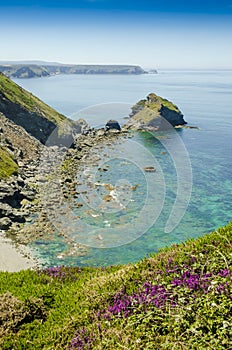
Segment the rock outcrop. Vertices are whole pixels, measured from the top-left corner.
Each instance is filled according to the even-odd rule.
[[[124,129],[139,130],[155,131],[160,130],[165,130],[181,125],[185,125],[186,123],[181,112],[178,107],[171,102],[153,93],[150,93],[145,100],[140,100],[137,104],[132,107],[132,112],[129,120],[123,127]]]
[[[13,157],[17,163],[22,164],[32,159],[36,160],[39,156],[40,151],[42,150],[43,146],[37,139],[28,134],[24,128],[15,124],[15,123],[8,118],[2,113],[0,113],[0,146],[5,148]]]
[[[116,120],[110,120],[106,123],[105,128],[107,131],[110,130],[116,130],[121,131],[121,128],[119,124]]]

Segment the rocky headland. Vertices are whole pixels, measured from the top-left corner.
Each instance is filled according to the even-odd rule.
[[[166,130],[175,127],[182,126],[187,124],[184,118],[182,113],[177,106],[168,100],[161,97],[151,92],[146,99],[141,100],[132,107],[132,111],[130,115],[130,119],[128,121],[124,126],[124,130],[136,130],[151,131]]]
[[[14,78],[24,78],[46,77],[54,75],[67,74],[89,74],[87,75],[96,74],[110,74],[117,75],[115,74],[132,75],[144,74],[146,73],[140,66],[128,65],[80,65],[50,64],[46,62],[36,63],[38,64],[24,63],[6,63],[2,65],[0,61],[0,71],[9,77]]]

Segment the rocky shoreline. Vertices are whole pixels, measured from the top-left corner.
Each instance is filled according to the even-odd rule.
[[[109,147],[123,138],[127,137],[128,133],[120,131],[120,126],[108,124],[105,128],[97,130],[91,128],[83,134],[76,135],[75,141],[71,148],[52,146],[49,147],[43,146],[40,152],[40,157],[35,161],[29,161],[23,164],[19,169],[19,174],[8,179],[0,181],[0,196],[1,200],[0,209],[0,232],[5,232],[7,237],[11,238],[13,242],[22,247],[21,251],[26,246],[35,240],[52,237],[57,229],[52,224],[52,219],[48,217],[48,208],[55,205],[57,209],[64,199],[68,202],[72,201],[78,197],[77,189],[78,179],[77,175],[79,166],[82,162],[87,160],[91,149],[98,153],[98,148]],[[74,249],[76,255],[86,255],[88,248],[78,244],[72,245],[70,241],[72,254]],[[46,195],[46,188],[54,185],[54,181],[59,184],[58,191],[54,190],[50,196]],[[44,192],[46,197],[46,204],[44,204],[43,199]],[[52,168],[52,159],[56,160]],[[91,158],[91,162],[99,160]],[[65,233],[58,233],[65,237]],[[60,159],[60,163],[57,163],[57,159]],[[33,252],[31,257],[33,260]]]

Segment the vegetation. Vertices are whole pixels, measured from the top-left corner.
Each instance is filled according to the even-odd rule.
[[[179,108],[174,104],[168,100],[166,99],[160,98],[161,100],[161,104],[165,107],[178,113],[180,112]]]
[[[9,177],[18,171],[18,167],[10,153],[7,150],[0,146],[0,180],[4,178],[8,178]]]
[[[159,96],[153,93],[150,93],[147,98],[147,100],[144,104],[144,106],[146,106],[150,109],[154,111],[158,111],[163,107],[164,107],[172,111],[174,111],[178,113],[180,113],[180,111],[177,106],[170,101]],[[143,99],[142,101],[144,101]]]
[[[62,124],[67,118],[61,114],[56,111],[29,92],[25,90],[21,87],[5,76],[4,74],[0,73],[0,94],[4,94],[5,98],[6,98],[11,102],[17,105],[21,106],[30,112],[36,113],[44,117],[50,121],[57,125]]]
[[[232,349],[232,288],[231,281],[232,275],[231,250],[232,223],[227,226],[201,238],[178,245],[174,245],[133,265],[119,266],[105,268],[82,268],[54,267],[39,271],[24,271],[17,273],[0,273],[0,347],[4,349],[108,349]]]

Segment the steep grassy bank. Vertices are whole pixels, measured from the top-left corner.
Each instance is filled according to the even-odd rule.
[[[18,167],[10,153],[7,150],[0,146],[0,180],[6,178],[7,178],[16,173],[17,173],[18,169]]]
[[[69,146],[72,142],[72,133],[81,133],[81,126],[53,109],[31,93],[25,90],[10,79],[0,72],[0,113],[4,114],[6,117],[17,125],[22,127],[32,136],[43,143],[47,143],[46,142],[51,133],[55,131],[54,137],[57,139],[53,140],[55,144],[62,141],[68,140]]]
[[[82,269],[58,267],[39,271],[25,271],[18,273],[0,273],[0,336],[2,349],[142,349],[232,349],[232,287],[231,283],[232,271],[231,259],[232,255],[232,222],[229,225],[201,238],[168,248],[133,265],[119,266],[103,269],[86,268]]]
[[[0,73],[0,90],[10,102],[21,106],[30,112],[36,112],[42,115],[47,119],[55,124],[59,125],[61,123],[67,118],[43,102],[38,98],[31,93],[22,88],[4,75]]]

